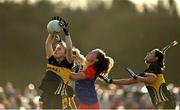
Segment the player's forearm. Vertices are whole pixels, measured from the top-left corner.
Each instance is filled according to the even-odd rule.
[[[47,45],[51,44],[52,45],[54,41],[54,35],[50,34],[49,34],[46,40],[45,45]]]
[[[126,85],[137,83],[137,82],[139,82],[134,79],[130,78],[128,79],[113,79],[112,82],[113,84]]]
[[[66,51],[67,49],[66,53],[66,57],[69,63],[72,63],[73,61],[72,47],[72,43],[70,35],[66,35],[65,37],[66,47]]]
[[[48,58],[53,55],[53,49],[52,45],[54,41],[54,35],[50,35],[50,33],[47,38],[45,43],[46,57]]]
[[[67,50],[72,50],[72,41],[70,35],[66,35],[65,38],[66,46]]]

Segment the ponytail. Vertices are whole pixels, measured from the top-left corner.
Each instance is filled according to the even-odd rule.
[[[166,51],[170,48],[178,44],[178,42],[176,41],[174,41],[172,42],[166,46],[162,49],[162,52],[165,56]]]
[[[159,58],[158,59],[156,62],[163,70],[165,67],[165,62],[164,64],[165,59],[165,55],[168,49],[169,49],[174,46],[178,44],[178,42],[176,41],[174,41],[172,42],[166,46],[160,51],[159,49],[155,49],[155,56]]]
[[[106,65],[105,63],[106,67],[102,73],[104,74],[108,74],[114,65],[114,61],[111,57],[107,56],[105,57],[105,61]]]
[[[104,75],[108,75],[114,64],[114,60],[110,57],[106,56],[106,55],[101,49],[97,49],[95,50],[99,53],[97,53],[97,57],[98,61],[94,64],[94,67],[97,72],[96,76],[99,76],[100,74]]]

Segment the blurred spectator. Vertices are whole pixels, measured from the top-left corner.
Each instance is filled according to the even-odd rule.
[[[15,96],[16,92],[16,90],[14,88],[12,83],[11,82],[7,82],[5,86],[5,93],[7,97],[8,98],[12,96],[13,98]]]
[[[24,94],[24,96],[30,98],[28,99],[33,99],[36,95],[37,97],[37,92],[35,88],[34,84],[30,83],[25,89]]]
[[[130,109],[152,109],[153,107],[148,93],[147,95],[147,91],[145,87],[146,86],[140,85],[124,86],[120,86],[112,84],[108,85],[102,84],[96,84],[96,88],[98,97],[100,101],[101,109],[115,109],[119,110]],[[3,89],[3,87],[0,87],[0,110],[11,109],[18,109],[22,110],[31,109],[38,109],[38,104],[39,98],[35,85],[31,83],[27,85],[22,93],[21,92],[19,89],[15,88],[11,82],[8,82]],[[180,98],[180,87],[176,87],[172,84],[169,84],[168,87],[174,94],[177,100],[177,103],[176,110],[179,110]]]
[[[37,91],[34,85],[35,84],[30,84],[25,88],[24,93],[24,94],[21,93],[19,89],[15,88],[14,87],[12,83],[10,82],[8,82],[6,83],[4,88],[2,87],[0,87],[0,110],[7,109],[23,109],[21,110],[28,109],[37,109],[38,105],[38,99],[39,97],[37,95]]]

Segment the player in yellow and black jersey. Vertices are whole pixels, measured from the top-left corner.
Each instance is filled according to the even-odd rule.
[[[140,82],[144,83],[147,89],[155,109],[175,109],[176,104],[175,103],[175,99],[172,93],[167,89],[165,80],[163,72],[165,66],[164,63],[165,52],[172,46],[176,45],[178,43],[176,42],[172,42],[171,44],[167,46],[161,51],[158,49],[153,49],[150,53],[149,51],[144,59],[147,66],[147,68],[143,73],[136,75],[131,69],[127,68],[128,72],[132,77],[133,78],[125,79],[114,79],[110,81],[111,83],[123,85],[127,85],[136,83]]]
[[[53,50],[53,45],[52,47],[55,38],[57,34],[56,33],[48,35],[45,45],[47,59],[48,61],[46,71],[46,73],[39,87],[43,92],[40,99],[40,103],[42,104],[42,108],[45,109],[66,109],[64,108],[71,109],[73,105],[74,106],[72,102],[73,102],[73,91],[72,87],[68,86],[68,83],[72,66],[73,66],[72,49],[72,44],[69,32],[69,30],[66,23],[65,22],[65,26],[63,28],[65,35],[65,42],[59,39],[59,43],[56,46],[55,50]],[[56,17],[52,19],[61,20],[62,20],[62,18]]]

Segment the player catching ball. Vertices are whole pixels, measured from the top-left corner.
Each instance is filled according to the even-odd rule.
[[[53,48],[54,39],[55,39],[57,33],[56,32],[49,34],[47,38],[45,43],[46,57],[48,62],[47,63],[46,73],[43,79],[39,88],[44,92],[41,95],[40,101],[42,104],[42,108],[45,109],[66,109],[64,108],[70,109],[72,105],[71,104],[73,95],[73,91],[71,87],[69,85],[68,87],[69,78],[73,64],[72,49],[72,44],[70,36],[68,26],[67,28],[67,24],[62,18],[58,17],[54,17],[53,20],[58,20],[60,26],[62,27],[65,34],[65,42],[59,39],[59,43],[56,46],[55,51]]]

